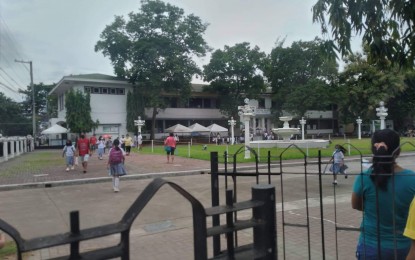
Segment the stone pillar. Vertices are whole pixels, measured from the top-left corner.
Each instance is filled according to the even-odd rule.
[[[356,121],[358,125],[358,138],[360,141],[361,137],[361,129],[362,119],[360,119],[360,115]]]
[[[0,138],[1,142],[2,140],[3,146],[2,144],[3,154],[3,161],[7,161],[8,159],[8,142],[7,138]]]
[[[15,142],[14,138],[9,138],[10,148],[10,158],[13,158],[15,155],[15,149],[14,145],[15,147]]]
[[[249,99],[247,98],[244,100],[245,104],[244,106],[238,106],[238,110],[239,110],[238,114],[242,117],[245,124],[245,159],[249,159],[250,157],[250,152],[248,148],[250,144],[250,132],[249,123],[251,120],[255,115],[255,108],[249,105]]]

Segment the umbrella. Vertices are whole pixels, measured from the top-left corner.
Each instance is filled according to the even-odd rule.
[[[105,134],[101,136],[106,139],[112,137],[112,136],[113,135]]]
[[[228,132],[228,129],[216,124],[213,124],[209,126],[206,128],[210,129],[210,132]]]
[[[210,132],[210,129],[201,125],[197,123],[194,124],[188,127],[191,129],[192,129],[193,132]]]
[[[56,124],[51,127],[47,129],[42,131],[41,134],[56,134],[67,133],[68,131],[69,130],[59,125]]]
[[[177,124],[175,125],[165,129],[165,132],[180,133],[191,133],[192,131],[193,130],[189,128],[180,124]]]

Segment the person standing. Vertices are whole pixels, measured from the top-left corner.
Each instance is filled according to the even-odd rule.
[[[91,155],[94,153],[97,147],[97,141],[96,134],[93,134],[93,136],[91,136],[89,141],[90,143],[90,149]]]
[[[357,259],[405,259],[411,245],[411,241],[403,235],[410,205],[415,193],[415,172],[401,167],[396,163],[396,159],[399,155],[400,151],[400,137],[398,133],[390,129],[383,129],[375,132],[372,137],[372,142],[373,163],[371,167],[356,177],[354,182],[351,200],[352,208],[363,212],[363,218],[361,224],[360,235],[357,246],[356,253]]]
[[[119,139],[121,146],[121,147],[125,152],[125,145],[124,140],[125,142],[125,137],[123,134],[120,140]]]
[[[405,229],[403,235],[411,239],[411,244],[409,252],[406,259],[409,260],[415,260],[415,198],[414,198],[411,203],[409,211]]]
[[[337,185],[337,175],[341,173],[344,165],[344,155],[342,147],[338,144],[336,144],[335,147],[335,151],[333,152],[332,159],[332,167],[331,167],[333,174],[333,185]]]
[[[138,150],[141,150],[142,142],[143,137],[142,136],[140,132],[138,132],[137,139],[137,146]]]
[[[107,169],[108,169],[113,181],[112,182],[114,192],[119,192],[120,190],[119,188],[120,176],[126,175],[124,164],[125,159],[124,155],[124,151],[119,147],[120,143],[119,139],[115,139],[113,143],[113,147],[110,149],[109,153],[109,157],[107,165]]]
[[[131,153],[131,148],[133,140],[132,139],[129,135],[130,134],[127,134],[124,140],[125,149],[127,157],[128,155],[129,157],[130,151]]]
[[[62,157],[65,157],[66,155],[66,170],[68,173],[69,169],[74,170],[74,161],[75,149],[72,144],[71,140],[67,140],[66,143],[66,144],[63,149],[63,152]]]
[[[98,139],[98,156],[101,161],[103,159],[103,155],[105,151],[105,145],[106,147],[105,140],[105,139],[100,136]]]
[[[167,163],[171,162],[170,161],[170,157],[171,157],[171,161],[173,164],[174,160],[174,152],[176,148],[176,141],[174,137],[173,133],[170,133],[168,137],[165,139],[164,144],[166,148],[167,158]]]
[[[83,173],[85,174],[87,171],[88,161],[90,154],[90,149],[89,151],[90,144],[88,138],[86,138],[85,133],[81,133],[80,137],[77,141],[76,145],[76,149],[77,151],[83,167]]]

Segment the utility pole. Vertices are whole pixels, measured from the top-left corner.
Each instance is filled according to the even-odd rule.
[[[33,81],[33,74],[32,61],[27,61],[19,60],[15,59],[15,62],[29,64],[30,66],[30,77],[31,81],[30,84],[32,91],[32,119],[33,135],[34,141],[36,137],[36,121],[35,102],[35,93]]]

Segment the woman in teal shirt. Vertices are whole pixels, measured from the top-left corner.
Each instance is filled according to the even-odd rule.
[[[384,129],[375,132],[372,139],[373,166],[366,171],[356,177],[353,187],[352,198],[352,207],[363,212],[363,218],[361,224],[361,231],[356,253],[357,259],[405,259],[410,246],[410,240],[403,235],[410,204],[415,193],[415,172],[403,168],[396,164],[395,160],[398,156],[400,152],[400,137],[395,131],[388,129]]]

